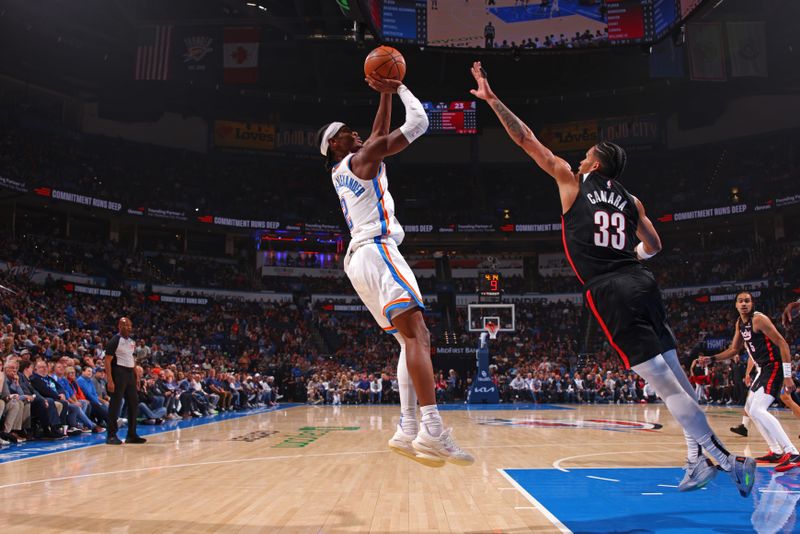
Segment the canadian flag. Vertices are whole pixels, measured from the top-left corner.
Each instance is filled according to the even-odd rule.
[[[256,27],[235,27],[224,29],[224,84],[237,84],[256,83],[258,79],[258,57],[261,29]]]

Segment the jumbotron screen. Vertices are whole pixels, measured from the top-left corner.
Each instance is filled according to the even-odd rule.
[[[477,134],[476,105],[476,101],[452,101],[450,102],[422,102],[423,106],[429,119],[429,125],[428,134]]]
[[[389,43],[425,45],[439,47],[486,48],[510,48],[515,46],[528,49],[581,48],[652,42],[662,37],[702,4],[703,0],[531,0],[527,2],[504,0],[488,6],[485,1],[437,0],[365,0],[375,28],[382,40]]]

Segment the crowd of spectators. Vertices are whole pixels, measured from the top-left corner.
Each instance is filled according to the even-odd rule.
[[[0,290],[1,346],[6,379],[0,386],[5,442],[33,437],[52,439],[70,433],[105,430],[108,403],[102,357],[106,341],[114,334],[116,320],[125,314],[134,320],[137,343],[136,358],[140,368],[140,413],[148,422],[158,423],[165,418],[198,416],[224,410],[274,404],[278,400],[280,388],[290,374],[293,360],[314,360],[318,355],[309,331],[310,313],[290,304],[262,304],[223,300],[199,309],[193,306],[155,303],[134,292],[115,299],[71,293],[58,284],[39,286],[20,274],[2,273],[0,282],[6,289]]]
[[[3,274],[0,283],[15,292],[0,292],[3,376],[0,391],[3,442],[58,438],[84,432],[103,432],[107,423],[108,397],[101,355],[120,315],[132,316],[136,329],[140,400],[139,411],[146,423],[159,424],[165,419],[202,416],[222,411],[275,404],[280,394],[293,402],[372,404],[397,402],[396,361],[398,347],[394,339],[381,333],[367,313],[340,313],[324,308],[299,308],[293,304],[261,304],[233,301],[216,301],[204,307],[155,303],[135,293],[112,299],[64,292],[59,285],[37,286],[21,275]],[[535,302],[517,305],[517,332],[500,335],[492,345],[491,375],[500,390],[502,401],[612,403],[656,401],[653,393],[635,373],[625,370],[616,354],[603,341],[587,355],[580,352],[587,316],[579,304]],[[706,338],[730,338],[734,319],[732,303],[699,303],[688,297],[667,299],[668,310],[684,357],[696,356]],[[704,371],[710,377],[704,391],[710,403],[742,403],[742,390],[738,383],[743,362],[717,364]],[[442,402],[463,402],[474,370],[436,368],[437,398]],[[475,335],[460,328],[451,343],[469,346],[475,343]],[[432,331],[440,320],[434,312],[427,317]],[[796,352],[800,338],[790,333],[787,338]],[[800,370],[800,361],[795,355],[794,370]],[[464,326],[466,319],[460,316],[457,323]]]

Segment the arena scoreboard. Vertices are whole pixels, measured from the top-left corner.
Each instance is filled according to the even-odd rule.
[[[494,271],[486,271],[479,274],[479,303],[497,303],[501,302],[502,292],[502,277],[500,272]]]
[[[652,15],[649,5],[644,3],[640,0],[616,0],[607,2],[608,28],[609,41],[614,44],[624,44],[639,43],[652,40],[652,23],[650,19]]]
[[[427,5],[425,0],[383,0],[381,14],[381,24],[383,39],[388,43],[425,45],[427,41]]]
[[[476,101],[452,101],[450,102],[424,102],[422,103],[429,120],[429,125],[428,134],[477,134]]]

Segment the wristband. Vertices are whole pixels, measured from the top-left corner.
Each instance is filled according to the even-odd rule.
[[[791,378],[792,376],[792,364],[790,363],[784,362],[782,363],[783,369],[784,378]]]
[[[645,251],[643,242],[640,242],[635,248],[636,253],[638,258],[642,260],[646,260],[651,258],[657,254],[657,252],[650,254]]]

